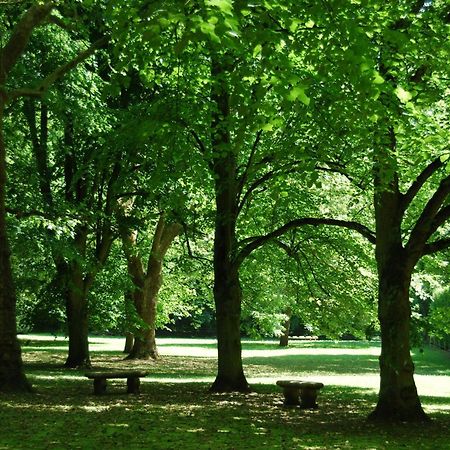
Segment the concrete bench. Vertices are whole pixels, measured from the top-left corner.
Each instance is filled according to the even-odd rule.
[[[142,371],[131,371],[99,372],[86,372],[85,375],[88,379],[93,379],[94,389],[94,395],[100,395],[106,393],[107,379],[123,378],[127,378],[127,393],[136,394],[140,394],[140,377],[144,377],[149,373]]]
[[[294,380],[280,380],[275,383],[283,389],[284,399],[284,406],[300,406],[301,409],[315,409],[319,407],[316,401],[319,390],[324,387],[323,383],[318,382],[314,382]]]

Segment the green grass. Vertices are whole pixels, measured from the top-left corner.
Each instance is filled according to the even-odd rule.
[[[66,353],[66,342],[41,335],[38,340],[31,335],[23,348],[26,371],[36,390],[36,394],[18,395],[1,395],[0,400],[0,449],[187,449],[450,449],[450,401],[449,354],[430,349],[415,355],[417,370],[429,392],[422,396],[422,403],[432,419],[429,425],[412,426],[407,424],[383,426],[368,423],[365,419],[376,403],[378,343],[332,342],[293,342],[289,349],[281,351],[275,342],[244,342],[244,361],[247,376],[253,383],[254,392],[250,394],[209,394],[208,389],[215,372],[214,346],[210,341],[160,340],[161,359],[157,362],[125,362],[120,351],[123,341],[116,339],[105,340],[93,338],[93,363],[96,368],[140,368],[149,370],[150,376],[142,381],[140,397],[124,395],[124,380],[109,381],[107,395],[100,397],[92,395],[92,382],[84,378],[82,371],[62,369]],[[309,377],[326,383],[319,396],[320,409],[313,411],[283,408],[281,392],[273,382],[286,376],[300,378]]]

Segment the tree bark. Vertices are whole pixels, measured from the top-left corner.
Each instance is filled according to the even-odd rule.
[[[285,312],[287,318],[285,321],[284,326],[283,333],[280,337],[279,347],[287,347],[289,343],[289,339],[290,325],[291,321],[292,309],[291,308],[287,308]]]
[[[68,281],[69,285],[67,291],[67,302],[66,306],[69,344],[69,349],[66,361],[65,366],[69,368],[91,368],[89,352],[88,335],[88,305],[87,296],[84,287],[83,277],[78,267],[72,268],[72,272]]]
[[[126,332],[125,335],[125,344],[124,348],[123,353],[129,354],[132,350],[134,343],[134,334],[131,332]]]
[[[132,324],[132,316],[130,308],[134,308],[133,293],[130,291],[126,291],[124,294],[125,321],[124,331],[125,333],[125,343],[123,353],[129,354],[133,348],[134,342],[134,335],[132,329],[131,330]]]
[[[411,270],[409,265],[404,262],[400,252],[400,256],[391,255],[384,268],[380,268],[379,283],[379,316],[381,332],[380,379],[380,388],[377,405],[374,411],[370,414],[369,419],[380,421],[421,421],[428,419],[422,408],[414,380],[414,366],[410,352],[410,321],[411,311],[409,297],[409,291],[411,276]]]
[[[0,47],[0,391],[26,392],[31,390],[31,386],[27,380],[23,368],[20,346],[17,337],[16,312],[16,297],[10,260],[10,249],[7,235],[6,216],[6,206],[5,202],[7,173],[6,166],[6,150],[3,135],[3,126],[4,110],[8,97],[5,87],[8,76],[19,58],[24,52],[34,28],[45,19],[53,7],[52,1],[43,4],[31,6],[14,28],[12,33],[4,47]]]
[[[127,261],[128,272],[135,287],[132,296],[136,311],[142,322],[134,333],[134,343],[127,359],[158,359],[158,352],[156,342],[156,323],[158,294],[162,284],[162,263],[165,255],[175,237],[181,233],[183,227],[176,223],[166,224],[164,213],[161,213],[153,238],[152,246],[146,270],[143,265],[142,257],[139,253],[136,242],[137,233],[128,229],[119,214],[119,228]]]
[[[395,134],[390,128],[387,141],[382,143],[375,155],[375,192],[374,201],[376,225],[376,256],[378,275],[378,313],[381,331],[380,388],[376,409],[369,416],[369,420],[386,421],[404,421],[427,420],[421,405],[414,380],[414,366],[410,352],[410,319],[411,311],[409,297],[409,289],[413,269],[419,258],[419,251],[410,252],[403,246],[401,226],[404,214],[403,195],[400,193],[397,174],[391,170],[393,164],[392,159],[396,146]]]
[[[157,299],[155,293],[155,288],[158,292],[161,285],[160,281],[157,276],[153,279],[145,277],[145,280],[142,280],[142,288],[137,288],[133,294],[134,302],[138,316],[142,319],[142,323],[134,333],[134,343],[127,359],[157,359],[159,355],[157,350],[155,330],[156,314],[156,307]],[[155,283],[154,287],[150,283]]]
[[[82,268],[78,260],[74,259],[67,266],[67,272],[65,276],[66,286],[65,290],[66,294],[66,309],[69,344],[69,349],[66,361],[65,366],[69,368],[87,368],[91,367],[89,352],[88,335],[88,286],[86,286]],[[81,256],[84,255],[86,248],[87,230],[84,226],[77,230],[75,238],[75,247]]]
[[[239,277],[239,265],[236,261],[237,242],[236,235],[236,223],[238,214],[239,196],[239,182],[237,178],[237,164],[236,149],[233,148],[227,123],[230,113],[229,94],[226,80],[227,70],[217,59],[213,58],[212,69],[213,84],[211,97],[215,106],[213,110],[211,127],[212,131],[211,139],[213,152],[213,169],[215,181],[215,198],[216,206],[214,252],[214,299],[215,303],[218,353],[218,370],[216,378],[210,390],[215,392],[232,391],[246,392],[250,389],[243,371],[241,340],[241,312],[242,292]]]
[[[230,266],[229,262],[219,256],[215,256],[215,271],[214,294],[216,313],[216,322],[218,353],[218,370],[216,378],[210,390],[214,392],[248,392],[250,388],[243,371],[241,339],[241,310],[242,292],[237,269]],[[215,245],[215,255],[219,253]]]
[[[17,338],[16,319],[16,294],[14,285],[10,260],[10,249],[7,235],[5,198],[6,188],[6,150],[3,138],[3,124],[4,98],[0,91],[0,392],[26,392],[31,390],[31,386],[27,380],[23,368],[20,345]]]

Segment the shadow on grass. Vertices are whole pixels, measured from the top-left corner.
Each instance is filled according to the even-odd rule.
[[[229,449],[319,449],[342,448],[350,449],[383,448],[445,449],[450,437],[448,414],[435,413],[432,424],[412,426],[405,424],[383,426],[367,423],[365,419],[374,406],[377,397],[370,391],[338,386],[327,386],[319,393],[319,410],[303,410],[283,407],[281,391],[274,385],[255,385],[255,392],[248,394],[210,394],[208,383],[170,383],[144,382],[141,386],[142,395],[137,396],[124,394],[124,380],[108,384],[108,395],[92,396],[92,383],[87,380],[60,378],[54,379],[36,379],[37,395],[2,396],[2,429],[9,431],[1,434],[0,443],[6,448],[84,448]],[[433,404],[444,404],[444,399],[432,398]]]

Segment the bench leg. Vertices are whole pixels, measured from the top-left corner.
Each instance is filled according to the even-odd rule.
[[[303,388],[300,392],[300,408],[303,409],[317,409],[318,405],[316,401],[318,393],[318,389]]]
[[[132,394],[139,394],[140,392],[140,381],[139,377],[128,377],[127,380],[127,393]]]
[[[284,398],[284,406],[297,406],[300,404],[299,399],[299,388],[293,387],[285,387],[283,388]]]
[[[104,378],[95,378],[94,381],[94,394],[97,395],[101,395],[105,393],[106,391],[106,379]]]

